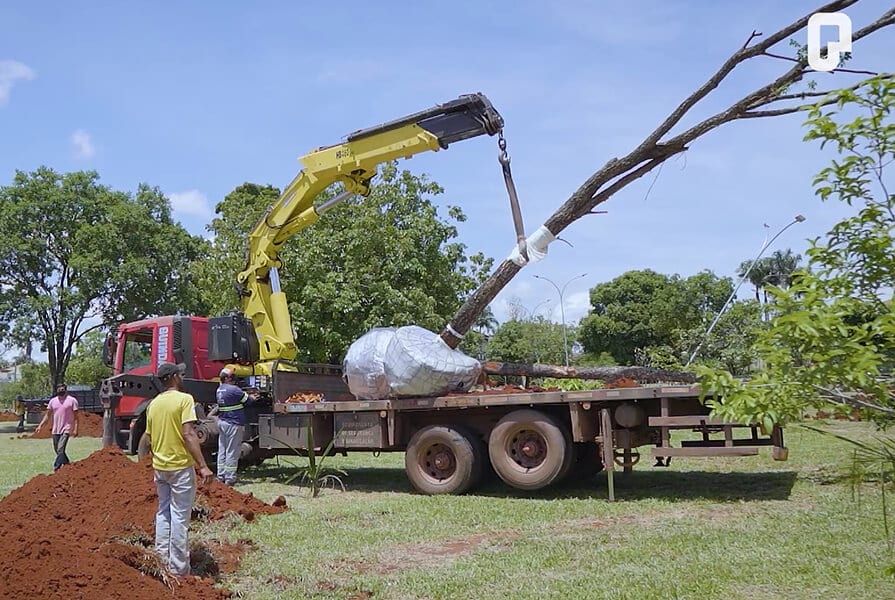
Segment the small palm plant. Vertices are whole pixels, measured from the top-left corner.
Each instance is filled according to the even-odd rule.
[[[308,483],[312,498],[318,497],[320,491],[328,486],[334,489],[337,485],[343,492],[346,488],[341,478],[347,476],[347,472],[341,469],[325,467],[324,464],[328,456],[330,456],[336,440],[340,432],[336,433],[318,458],[316,452],[313,431],[313,427],[309,424],[307,428],[307,453],[308,463],[305,467],[289,463],[296,469],[294,473],[288,477],[285,483],[289,484],[298,479],[302,483]],[[290,448],[296,455],[301,456],[301,452],[286,442],[277,440]]]

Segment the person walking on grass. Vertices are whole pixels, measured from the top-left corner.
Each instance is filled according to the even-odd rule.
[[[76,398],[68,394],[66,384],[59,384],[56,390],[56,395],[50,401],[42,420],[35,430],[35,434],[40,433],[52,418],[52,436],[53,446],[56,457],[54,464],[54,471],[71,462],[66,452],[69,438],[78,436],[78,403]]]
[[[18,394],[15,403],[15,413],[19,419],[16,430],[17,433],[21,433],[24,432],[24,428],[26,415],[26,408],[23,396],[20,394]]]
[[[154,476],[158,497],[158,508],[156,516],[155,547],[162,561],[174,576],[190,575],[190,563],[188,532],[193,503],[197,492],[197,478],[207,484],[213,476],[204,459],[194,427],[197,420],[194,397],[180,390],[186,365],[165,362],[158,366],[157,375],[165,389],[151,401],[147,409],[146,431],[140,442],[139,454],[144,457],[151,450]]]
[[[254,401],[254,397],[248,394],[236,385],[236,377],[233,369],[225,368],[219,374],[220,384],[216,393],[219,429],[217,464],[217,478],[224,483],[231,486],[236,483],[238,464],[246,421],[244,407]]]

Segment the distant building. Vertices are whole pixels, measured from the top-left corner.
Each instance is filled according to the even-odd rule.
[[[0,383],[13,383],[19,381],[22,375],[22,365],[15,365],[7,367],[0,368]]]

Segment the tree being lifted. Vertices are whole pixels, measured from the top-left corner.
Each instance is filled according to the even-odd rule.
[[[780,116],[808,110],[818,104],[834,103],[837,99],[828,97],[830,90],[818,91],[811,86],[806,90],[795,92],[792,87],[802,81],[811,71],[804,53],[791,57],[772,52],[773,48],[805,28],[811,15],[818,12],[838,12],[856,4],[860,0],[838,0],[822,6],[769,36],[754,30],[742,46],[700,87],[688,97],[650,134],[631,152],[620,158],[613,158],[584,182],[566,202],[559,207],[529,241],[541,240],[542,250],[572,223],[589,214],[593,214],[593,209],[630,184],[658,167],[671,157],[686,151],[691,143],[714,129],[732,121]],[[783,61],[793,65],[772,81],[744,96],[724,110],[702,119],[696,124],[677,134],[672,133],[685,118],[693,118],[693,108],[706,98],[741,64],[760,57]],[[505,259],[486,281],[470,296],[441,333],[442,339],[452,348],[456,348],[477,317],[529,260],[522,251],[521,255]],[[852,41],[856,43],[883,28],[895,24],[895,8],[891,8],[874,21],[852,33]],[[872,76],[876,73],[839,67],[834,72]]]

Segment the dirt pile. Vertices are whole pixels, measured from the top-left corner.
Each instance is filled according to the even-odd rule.
[[[159,598],[197,600],[229,598],[229,592],[213,587],[213,580],[190,577],[169,587],[159,579],[143,574],[154,570],[136,567],[150,566],[154,558],[137,546],[123,542],[152,539],[157,501],[150,464],[132,462],[116,448],[105,448],[50,475],[38,475],[0,501],[0,538],[4,543],[4,554],[11,559],[0,562],[0,598],[28,598],[34,600],[56,598],[149,600]],[[271,506],[249,495],[244,495],[216,481],[199,491],[197,516],[217,520],[231,513],[237,513],[250,520],[259,514],[276,514],[286,509],[282,506]]]
[[[78,411],[79,415],[79,437],[102,437],[102,416],[84,411]],[[52,435],[52,428],[48,425],[40,433],[33,433],[25,437],[40,439],[49,439]]]
[[[14,412],[10,411],[2,411],[0,414],[0,422],[16,422],[20,419]]]
[[[639,383],[627,377],[622,376],[615,379],[606,383],[605,383],[604,387],[609,389],[628,388],[633,388],[640,387]]]

